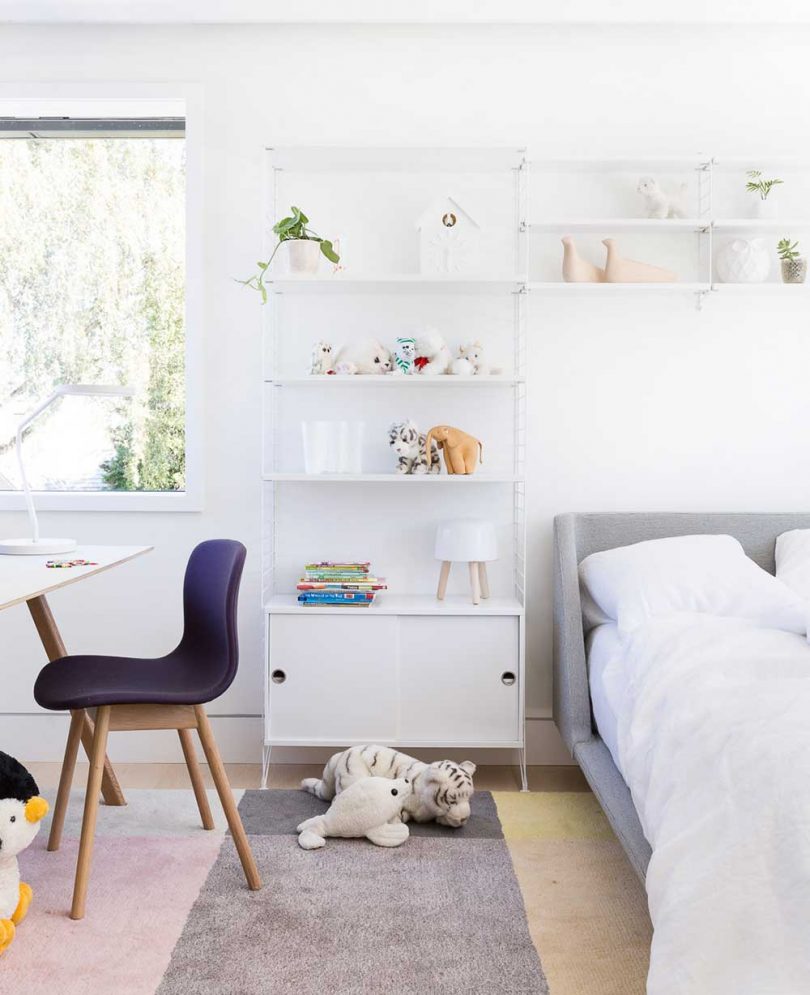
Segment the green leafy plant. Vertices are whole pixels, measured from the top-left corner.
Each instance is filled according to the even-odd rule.
[[[781,260],[785,261],[792,262],[800,258],[799,243],[794,241],[792,244],[789,238],[781,238],[777,245],[777,252]]]
[[[775,185],[783,184],[783,180],[777,178],[769,179],[763,179],[763,173],[759,170],[749,170],[746,174],[749,178],[745,188],[749,192],[759,193],[761,200],[765,201]]]
[[[293,240],[305,240],[319,242],[322,254],[333,264],[339,263],[340,257],[334,249],[332,241],[323,238],[308,228],[309,218],[297,207],[291,206],[292,216],[283,218],[274,225],[272,230],[278,237],[278,241],[269,259],[265,262],[257,262],[258,272],[247,279],[238,281],[242,284],[258,291],[261,295],[263,304],[267,302],[267,289],[264,282],[268,270],[279,248],[283,242]]]

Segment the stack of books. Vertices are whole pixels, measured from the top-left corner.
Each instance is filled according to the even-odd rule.
[[[378,591],[388,589],[385,580],[372,575],[369,562],[359,562],[341,563],[323,562],[306,565],[304,575],[297,585],[299,603],[305,606],[332,605],[352,607],[367,607],[372,604]]]

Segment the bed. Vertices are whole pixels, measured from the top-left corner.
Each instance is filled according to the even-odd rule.
[[[583,771],[637,874],[643,881],[652,855],[628,788],[596,726],[589,682],[585,632],[577,566],[589,554],[646,540],[685,535],[726,533],[738,539],[751,559],[773,574],[775,538],[790,529],[810,529],[810,513],[579,513],[556,516],[554,526],[554,718],[568,749]]]

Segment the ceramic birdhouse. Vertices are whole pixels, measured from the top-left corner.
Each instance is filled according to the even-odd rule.
[[[424,212],[417,222],[420,238],[420,271],[423,276],[448,276],[469,274],[481,269],[481,228],[477,221],[454,199],[448,196],[434,201]]]

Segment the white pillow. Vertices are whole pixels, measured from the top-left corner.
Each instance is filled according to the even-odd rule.
[[[798,596],[806,601],[810,601],[810,529],[798,529],[783,533],[777,537],[775,550],[776,568],[776,575],[778,579],[791,588]]]
[[[652,617],[688,612],[749,619],[764,626],[800,633],[806,633],[806,609],[801,599],[784,584],[750,560],[737,540],[727,535],[694,535],[647,541],[590,555],[579,565],[580,581],[598,607],[626,632],[637,627]]]

